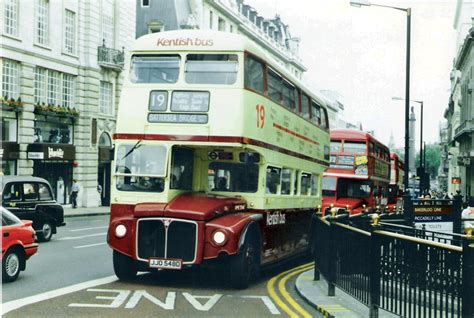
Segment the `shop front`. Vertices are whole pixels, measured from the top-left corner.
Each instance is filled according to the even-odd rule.
[[[27,145],[27,158],[34,161],[33,170],[33,175],[39,177],[46,179],[51,185],[57,201],[61,204],[69,204],[70,202],[69,195],[72,184],[73,172],[73,166],[75,158],[75,149],[74,145],[66,144],[44,143],[36,143]]]
[[[20,148],[18,143],[14,142],[10,142],[2,141],[0,144],[0,156],[1,168],[0,175],[17,175],[17,161],[19,157]]]

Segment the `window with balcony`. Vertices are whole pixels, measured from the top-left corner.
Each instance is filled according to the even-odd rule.
[[[113,115],[112,100],[113,85],[109,82],[101,81],[100,84],[100,108],[99,110],[101,114],[109,115]]]
[[[2,94],[4,98],[9,100],[13,98],[15,100],[19,97],[20,93],[19,86],[19,73],[20,63],[12,60],[7,59],[3,59],[2,74]]]
[[[48,104],[55,105],[59,105],[60,101],[60,73],[56,71],[48,70],[47,91],[47,100]]]
[[[102,38],[106,46],[111,48],[115,48],[115,42],[114,23],[115,25],[114,16],[114,1],[110,0],[103,0],[102,3],[101,27]]]
[[[76,43],[76,27],[75,12],[66,9],[65,11],[64,36],[64,49],[66,53],[75,54],[76,48],[75,41]]]
[[[37,0],[36,25],[36,43],[43,45],[49,45],[49,0]]]
[[[14,36],[18,36],[18,0],[5,0],[4,3],[4,33],[10,35]]]
[[[45,68],[39,67],[35,67],[34,73],[35,77],[35,81],[34,85],[35,87],[34,94],[34,98],[35,104],[42,104],[47,102],[46,93],[47,92],[46,87],[46,77],[47,71]]]
[[[75,77],[71,75],[67,74],[63,74],[62,89],[62,106],[64,106],[68,108],[72,108],[74,106],[75,88]]]

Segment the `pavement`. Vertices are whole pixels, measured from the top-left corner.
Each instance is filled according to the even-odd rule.
[[[317,281],[313,280],[315,270],[311,269],[300,274],[297,278],[295,286],[297,291],[302,298],[311,306],[327,317],[341,317],[346,318],[351,317],[360,317],[362,318],[369,317],[369,308],[341,290],[336,288],[335,296],[327,296],[328,287],[324,277]],[[82,207],[74,208],[70,205],[63,205],[65,218],[72,217],[106,215],[110,214],[110,206],[90,207]],[[394,318],[399,316],[390,313],[383,310],[379,309],[379,318]]]
[[[297,277],[296,284],[296,289],[300,296],[310,305],[325,316],[328,317],[352,317],[360,317],[362,318],[369,317],[369,308],[348,294],[337,288],[336,287],[335,296],[327,296],[328,286],[324,278],[321,276],[320,280],[316,281],[313,280],[314,274],[314,270],[312,269],[302,273]],[[394,318],[398,316],[383,310],[379,308],[379,318]]]
[[[64,216],[65,218],[72,217],[87,216],[104,215],[109,215],[110,213],[110,206],[90,207],[80,207],[74,208],[73,209],[71,205],[63,205],[64,212]]]

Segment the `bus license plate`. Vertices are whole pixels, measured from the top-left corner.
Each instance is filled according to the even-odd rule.
[[[149,259],[149,266],[150,268],[171,269],[180,270],[182,267],[182,260],[180,259],[166,259],[153,258]]]

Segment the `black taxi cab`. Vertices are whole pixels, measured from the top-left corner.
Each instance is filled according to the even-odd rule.
[[[32,225],[40,241],[49,241],[53,234],[57,234],[57,227],[65,225],[63,207],[55,201],[51,187],[47,180],[38,177],[26,176],[0,176],[0,187],[1,192],[0,205],[5,207],[19,218],[25,220],[33,220]]]

